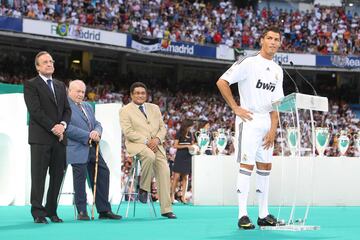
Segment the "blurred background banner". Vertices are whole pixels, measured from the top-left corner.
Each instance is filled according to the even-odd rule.
[[[23,31],[22,26],[22,19],[15,18],[2,16],[0,14],[0,30],[6,30],[11,31],[22,32]]]
[[[23,85],[5,84],[0,83],[0,152],[1,156],[0,167],[0,206],[9,205],[24,205],[29,204],[31,180],[30,173],[30,147],[28,144],[28,134],[27,111],[23,95]],[[119,203],[121,195],[121,184],[119,184],[122,176],[121,167],[121,160],[122,138],[119,122],[119,111],[122,105],[118,103],[110,103],[108,104],[94,104],[96,117],[101,123],[103,127],[103,131],[101,143],[102,153],[104,158],[110,169],[110,179],[109,200],[113,203]],[[62,192],[73,192],[73,185],[72,181],[65,179]],[[73,201],[71,197],[66,197],[59,202],[66,205],[72,204]],[[67,174],[66,177],[72,180],[72,174]],[[88,198],[90,204],[93,198]],[[89,195],[92,195],[90,190]]]
[[[158,39],[152,38],[140,37],[136,35],[133,35],[132,38],[130,47],[134,49],[138,50],[142,52],[154,52],[159,50],[160,48],[160,43]]]
[[[337,55],[333,55],[331,56],[316,56],[316,64],[317,66],[328,67],[337,67],[342,68],[359,69],[360,67],[360,57],[354,56],[343,56]]]
[[[118,33],[107,31],[100,30],[93,28],[89,28],[77,25],[70,24],[66,23],[58,23],[60,24],[50,22],[33,20],[29,19],[23,19],[23,31],[24,33],[55,37],[60,38],[72,39],[74,40],[91,42],[95,43],[106,44],[125,47],[126,45],[126,34]]]

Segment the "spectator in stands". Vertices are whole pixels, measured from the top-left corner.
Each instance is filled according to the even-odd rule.
[[[160,90],[154,93],[154,96],[161,96],[161,98],[156,97],[153,101],[161,106],[161,110],[164,114],[164,120],[167,125],[168,133],[166,141],[164,144],[168,155],[168,160],[175,159],[174,149],[170,150],[172,148],[175,135],[178,130],[176,127],[178,121],[182,120],[189,116],[193,119],[207,119],[208,124],[211,131],[216,131],[219,126],[230,130],[234,123],[234,118],[228,108],[219,97],[212,93],[207,93],[201,92],[196,95],[191,94],[187,89],[183,89],[175,94],[168,91]],[[122,88],[135,76],[119,76],[122,80],[122,86],[116,85],[119,83],[105,75],[103,76],[92,76],[88,78],[87,91],[87,100],[104,103],[117,102],[127,104],[130,98],[126,89]],[[0,82],[15,84],[22,84],[23,81],[31,76],[33,70],[28,68],[30,59],[25,56],[18,53],[5,52],[0,55]],[[344,111],[340,109],[336,103],[338,98],[349,94],[349,86],[344,86],[341,93],[339,89],[330,87],[327,85],[319,85],[318,88],[322,95],[326,96],[331,92],[329,105],[330,109],[335,109],[329,114],[321,114],[319,119],[315,119],[319,125],[332,123],[333,127],[337,129],[341,127],[336,119],[340,119],[340,115],[344,115]],[[277,140],[274,151],[274,155],[280,155],[281,151],[279,144],[283,141],[285,157],[289,155],[287,143],[281,136],[279,131],[277,135]],[[343,125],[347,127],[355,125],[359,118],[349,109]],[[62,81],[66,82],[69,77],[73,76],[73,73],[60,72],[56,74]],[[328,156],[337,156],[336,150],[331,150],[332,147],[337,147],[329,144],[329,149],[324,153]],[[14,66],[19,63],[24,66],[21,73],[15,71]],[[291,122],[291,118],[285,114],[281,114],[281,121]],[[311,119],[305,114],[300,112],[300,118],[309,123]],[[305,133],[307,139],[310,139],[310,133]],[[309,155],[311,151],[305,151],[304,156]],[[147,79],[147,76],[141,76],[141,79]],[[208,101],[203,101],[203,99],[208,99]],[[332,134],[331,139],[335,136]],[[311,142],[309,147],[312,147]]]
[[[358,48],[354,48],[355,43],[359,38],[359,23],[360,19],[357,13],[353,15],[349,11],[346,15],[343,7],[321,7],[315,6],[313,10],[302,12],[295,10],[270,9],[264,8],[260,11],[254,10],[251,6],[246,8],[239,8],[233,5],[232,1],[221,1],[214,5],[210,2],[203,3],[183,1],[178,3],[171,1],[163,2],[151,0],[142,4],[128,0],[122,1],[89,2],[83,0],[79,1],[67,1],[60,3],[53,1],[35,3],[25,0],[22,11],[18,11],[21,6],[1,6],[0,15],[14,17],[24,16],[35,19],[69,23],[82,26],[99,28],[114,31],[119,31],[156,38],[163,38],[165,32],[169,31],[171,41],[186,41],[198,44],[225,44],[237,48],[258,49],[258,38],[262,30],[261,26],[270,25],[278,25],[283,31],[283,51],[298,52],[313,52],[315,46],[320,45],[316,53],[329,54],[336,53],[331,46],[337,36],[339,40],[338,52],[350,54],[359,54]]]

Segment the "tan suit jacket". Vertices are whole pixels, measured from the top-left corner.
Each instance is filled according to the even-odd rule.
[[[135,156],[145,148],[147,147],[146,142],[151,139],[156,137],[160,139],[161,144],[158,146],[160,151],[166,156],[165,150],[163,144],[167,132],[162,117],[159,107],[157,105],[149,103],[144,103],[147,119],[144,115],[140,110],[138,105],[131,102],[120,110],[120,120],[121,128],[123,132],[125,139],[125,145],[128,152],[131,156]]]
[[[170,172],[166,157],[165,149],[164,149],[163,144],[167,131],[165,127],[159,107],[157,105],[149,103],[144,103],[146,113],[147,117],[140,111],[139,106],[132,102],[124,106],[120,111],[120,123],[125,139],[125,146],[130,156],[138,155],[141,161],[141,169],[140,188],[148,192],[151,192],[151,179],[155,176],[158,189],[161,212],[162,214],[172,212],[172,208],[170,194]],[[158,150],[154,153],[151,149],[147,147],[146,142],[153,138],[160,138],[160,143],[158,146]]]

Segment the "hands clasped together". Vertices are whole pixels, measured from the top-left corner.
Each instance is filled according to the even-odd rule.
[[[159,138],[155,137],[157,138],[153,138],[148,141],[147,145],[155,154],[158,150],[158,146],[160,143],[160,142]]]
[[[60,124],[57,124],[51,129],[52,133],[58,137],[59,138],[59,142],[61,142],[62,141],[64,137],[64,133],[65,129],[64,125],[63,125],[59,123]]]

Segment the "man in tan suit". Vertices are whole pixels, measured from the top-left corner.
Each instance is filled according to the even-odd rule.
[[[172,212],[172,208],[170,196],[170,171],[167,163],[165,150],[163,144],[166,134],[166,130],[159,107],[154,104],[144,102],[147,100],[147,87],[142,82],[134,82],[130,88],[130,94],[132,101],[120,110],[120,123],[125,139],[125,145],[130,156],[139,156],[141,163],[141,176],[139,194],[139,200],[145,204],[147,201],[147,195],[151,190],[151,179],[155,176],[159,193],[159,197],[162,216],[173,219],[177,216]]]

